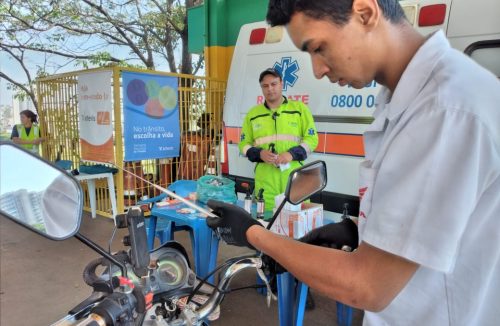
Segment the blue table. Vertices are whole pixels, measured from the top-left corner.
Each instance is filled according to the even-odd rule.
[[[278,311],[280,326],[294,325],[298,326],[302,326],[305,311],[305,307],[308,290],[308,286],[300,281],[297,281],[293,275],[287,272],[282,274],[277,275],[278,299]]]
[[[213,231],[207,226],[205,217],[203,217],[197,212],[190,214],[183,214],[176,211],[182,208],[188,208],[183,203],[170,206],[160,206],[155,205],[152,209],[149,224],[147,231],[148,243],[149,250],[153,248],[157,222],[157,218],[166,219],[172,223],[169,239],[165,240],[172,240],[175,228],[179,226],[187,226],[190,232],[195,269],[196,274],[201,277],[207,276],[209,272],[215,269],[216,265],[217,256],[219,241]],[[209,279],[213,282],[213,276]]]

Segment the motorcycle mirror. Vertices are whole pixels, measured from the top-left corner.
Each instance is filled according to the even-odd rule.
[[[315,194],[321,191],[326,187],[327,181],[326,165],[324,161],[315,161],[300,167],[290,173],[285,193],[285,198],[273,215],[266,228],[270,229],[286,202],[296,205],[306,200]]]
[[[83,206],[83,193],[79,183],[69,174],[32,153],[9,142],[0,142],[0,214],[33,231],[53,240],[63,240],[74,235],[79,230]]]
[[[285,197],[288,202],[295,205],[300,203],[324,189],[327,183],[326,165],[324,161],[315,161],[299,168],[293,171],[289,176],[287,187],[285,191]]]

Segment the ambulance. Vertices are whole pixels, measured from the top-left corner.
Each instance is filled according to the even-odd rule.
[[[280,26],[272,27],[263,22],[242,25],[237,41],[232,59],[228,80],[223,114],[224,128],[224,143],[223,174],[236,181],[238,192],[244,192],[241,184],[245,182],[253,184],[255,164],[240,154],[237,146],[240,140],[242,123],[246,114],[251,107],[264,101],[258,80],[260,72],[272,66],[282,73],[283,81],[283,94],[290,99],[303,101],[311,109],[318,131],[319,143],[314,153],[309,156],[307,161],[324,160],[327,166],[328,183],[324,191],[312,200],[323,204],[325,210],[341,213],[347,202],[349,209],[349,214],[357,216],[359,204],[358,197],[358,165],[364,159],[363,132],[373,120],[372,115],[375,108],[375,99],[380,87],[375,81],[358,90],[348,86],[342,87],[331,83],[325,78],[318,80],[314,78],[309,55],[296,49],[289,37],[285,28]],[[468,0],[429,1],[400,1],[408,20],[425,36],[439,29],[444,30],[452,46],[469,55],[498,76],[500,76],[500,0]]]

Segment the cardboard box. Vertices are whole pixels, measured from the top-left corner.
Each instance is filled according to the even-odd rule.
[[[301,237],[313,229],[323,225],[323,205],[315,203],[302,203],[301,210],[299,211],[291,211],[283,209],[280,213],[275,222],[271,228],[271,231],[297,239]]]

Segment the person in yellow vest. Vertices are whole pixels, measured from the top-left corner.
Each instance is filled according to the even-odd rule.
[[[20,112],[20,116],[21,124],[14,125],[11,135],[11,140],[15,143],[32,152],[39,155],[39,145],[44,140],[41,136],[40,129],[37,123],[37,115],[29,110],[25,110]]]
[[[263,71],[259,77],[259,81],[265,102],[251,108],[247,114],[243,123],[239,149],[251,162],[256,162],[254,192],[258,193],[260,189],[264,189],[265,211],[271,211],[275,203],[274,198],[285,191],[290,173],[301,164],[318,145],[318,136],[312,115],[308,107],[303,102],[290,100],[282,95],[283,81],[280,72],[272,67]]]

